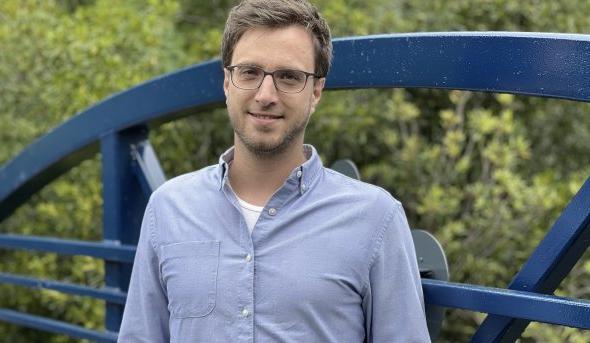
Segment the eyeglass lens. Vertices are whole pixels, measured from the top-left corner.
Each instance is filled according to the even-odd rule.
[[[277,70],[271,73],[272,75],[275,86],[281,91],[288,93],[293,93],[300,92],[305,87],[307,76],[304,72],[296,70]],[[236,87],[248,90],[257,89],[261,85],[266,74],[264,70],[258,67],[248,66],[237,66],[233,68],[232,79]]]

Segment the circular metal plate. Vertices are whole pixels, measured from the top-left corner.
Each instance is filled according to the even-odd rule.
[[[447,281],[449,280],[449,271],[447,261],[442,247],[433,235],[423,230],[411,230],[416,252],[417,259],[421,277],[423,278]],[[431,340],[434,342],[438,336],[441,328],[445,313],[443,307],[434,306],[426,304],[425,306],[428,328]]]
[[[337,160],[333,165],[332,163],[331,169],[332,169],[349,177],[353,178],[357,180],[360,180],[360,174],[357,167],[356,166],[351,160],[347,159],[343,159],[341,160]]]

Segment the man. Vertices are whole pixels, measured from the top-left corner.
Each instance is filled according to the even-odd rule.
[[[245,0],[229,13],[222,44],[222,59],[224,67],[224,88],[229,117],[234,129],[234,146],[220,157],[220,163],[169,181],[153,194],[146,209],[119,340],[125,342],[428,342],[419,274],[408,225],[401,204],[380,188],[354,180],[323,167],[315,148],[303,144],[305,128],[320,99],[331,60],[331,44],[329,28],[316,9],[305,1],[289,0]]]

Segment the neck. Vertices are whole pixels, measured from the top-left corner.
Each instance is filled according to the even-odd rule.
[[[294,144],[286,150],[278,154],[267,156],[261,156],[251,152],[236,140],[233,162],[229,171],[229,176],[232,188],[238,197],[247,202],[259,206],[264,206],[277,189],[283,184],[293,170],[295,168],[305,162],[306,159],[303,150],[303,143]]]

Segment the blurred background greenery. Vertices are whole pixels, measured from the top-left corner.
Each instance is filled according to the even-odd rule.
[[[589,105],[555,100],[441,90],[360,90],[328,92],[308,127],[307,141],[317,147],[327,165],[340,158],[352,158],[358,165],[364,180],[384,186],[403,202],[412,227],[426,229],[439,238],[447,253],[453,281],[505,287],[590,172],[590,126]],[[236,2],[227,0],[4,0],[0,2],[0,164],[6,163],[28,144],[74,114],[109,95],[166,72],[218,56],[221,36],[227,11]],[[319,0],[315,2],[329,22],[335,37],[398,32],[484,30],[590,33],[590,3],[586,0],[552,1],[484,0],[479,1],[405,0]],[[0,225],[0,233],[30,234],[92,240],[101,240],[101,204],[100,164],[98,156],[79,165],[41,191]],[[169,177],[217,162],[218,155],[231,145],[232,136],[225,112],[221,108],[168,123],[152,131],[150,136]],[[0,306],[71,322],[90,328],[103,328],[104,303],[58,293],[0,285]],[[0,250],[0,271],[98,286],[103,284],[103,262],[91,258],[58,256],[53,254]],[[521,338],[521,342],[588,342],[590,334],[581,330],[532,323]],[[440,342],[465,342],[485,316],[454,309],[448,312]],[[583,259],[557,290],[560,295],[587,298],[590,292],[590,262]],[[70,342],[74,339],[0,323],[1,342]]]

